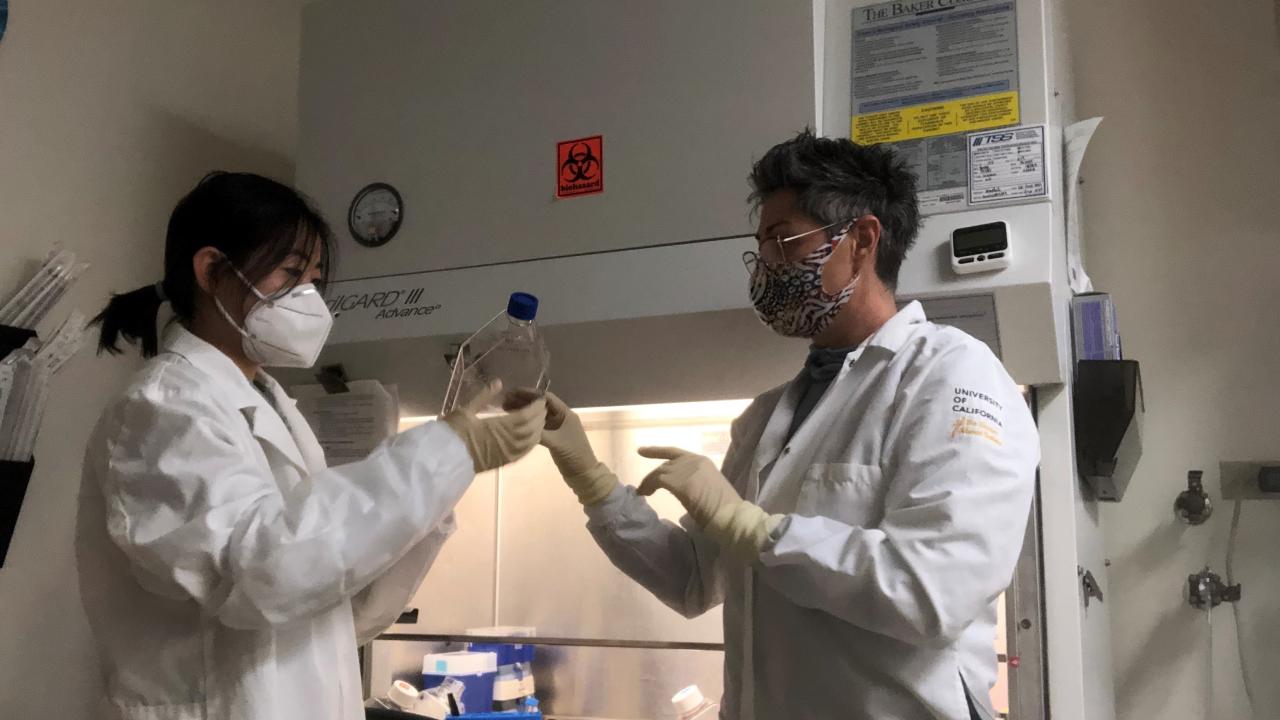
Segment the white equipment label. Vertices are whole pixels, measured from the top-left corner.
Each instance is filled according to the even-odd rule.
[[[920,301],[927,319],[932,322],[954,327],[985,343],[999,359],[1003,357],[995,305],[994,295],[979,295],[973,296],[927,299]],[[899,309],[906,305],[906,300],[898,303]]]
[[[325,453],[328,464],[332,466],[363,460],[386,439],[397,432],[399,420],[399,402],[397,389],[372,380],[360,380],[347,383],[349,392],[329,395],[320,385],[293,386],[289,391],[298,401],[297,408],[308,421]]]
[[[967,162],[967,135],[962,133],[937,137],[903,141],[894,144],[895,150],[904,160],[917,179],[919,205],[921,213],[926,215],[966,209],[968,171]]]
[[[969,202],[975,204],[998,202],[1045,196],[1047,192],[1044,127],[1035,126],[974,134],[968,138]]]

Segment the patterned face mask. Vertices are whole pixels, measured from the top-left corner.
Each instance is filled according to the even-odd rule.
[[[858,280],[857,275],[842,289],[832,295],[822,288],[822,270],[846,234],[842,232],[827,243],[797,261],[772,265],[754,256],[748,259],[751,301],[760,320],[781,335],[790,337],[813,338],[826,328],[849,300]]]

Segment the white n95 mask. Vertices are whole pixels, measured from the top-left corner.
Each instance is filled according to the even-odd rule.
[[[309,368],[315,364],[332,328],[333,317],[315,285],[308,283],[290,289],[279,297],[267,298],[236,269],[236,274],[260,301],[247,313],[243,328],[235,322],[215,296],[215,302],[222,315],[242,336],[242,347],[247,357],[254,362],[267,367]]]

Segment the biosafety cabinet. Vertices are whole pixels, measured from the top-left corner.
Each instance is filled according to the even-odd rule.
[[[406,424],[439,411],[453,345],[498,312],[513,289],[536,293],[552,356],[552,388],[587,413],[589,430],[628,483],[644,471],[628,448],[658,437],[715,455],[724,451],[725,429],[744,401],[796,374],[806,344],[777,338],[759,325],[750,309],[741,254],[755,247],[746,178],[753,159],[802,128],[866,143],[894,142],[918,175],[926,222],[901,274],[899,298],[921,300],[932,320],[957,325],[988,343],[1027,390],[1042,432],[1040,496],[1017,579],[1006,595],[1002,702],[1010,717],[1104,720],[1113,717],[1106,602],[1082,589],[1085,575],[1106,594],[1096,507],[1077,482],[1072,452],[1067,228],[1063,133],[1072,116],[1068,50],[1057,4],[1048,0],[921,0],[879,3],[856,0],[317,0],[304,9],[297,181],[333,222],[341,237],[336,278],[328,297],[339,318],[322,363],[342,363],[350,375],[397,384]],[[376,692],[429,649],[455,641],[469,626],[530,625],[538,627],[545,704],[552,714],[579,717],[664,717],[671,693],[692,681],[718,693],[721,638],[718,612],[692,621],[680,618],[613,570],[584,531],[581,513],[541,450],[519,466],[481,478],[457,510],[460,529],[429,575],[414,605],[418,616],[373,645],[366,670]]]

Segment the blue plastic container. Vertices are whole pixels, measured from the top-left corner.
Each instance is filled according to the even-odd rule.
[[[497,672],[497,655],[491,652],[457,652],[428,655],[424,657],[423,672],[423,690],[439,687],[447,678],[453,678],[465,684],[461,700],[469,717],[475,713],[488,713],[493,710],[494,683]]]
[[[494,684],[493,700],[495,710],[509,710],[515,702],[525,697],[532,696],[536,690],[532,667],[534,656],[534,646],[529,644],[511,644],[476,642],[467,643],[467,649],[473,652],[491,652],[496,655],[498,668]]]

